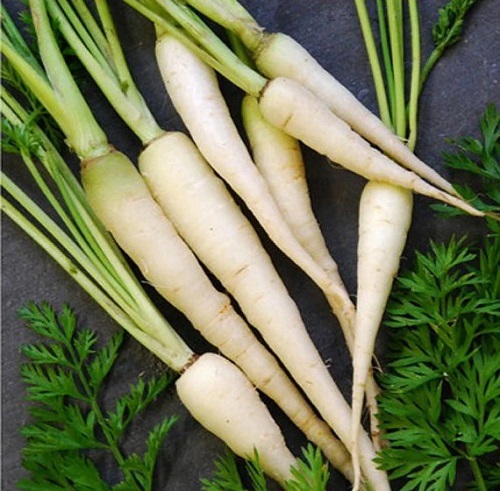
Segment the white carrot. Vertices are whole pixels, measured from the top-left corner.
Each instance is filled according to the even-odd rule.
[[[327,425],[318,418],[271,354],[257,339],[243,319],[234,310],[228,297],[215,288],[193,254],[153,198],[139,173],[129,160],[117,153],[114,158],[87,162],[82,171],[82,179],[90,204],[121,247],[138,266],[146,279],[156,288],[163,297],[184,314],[193,325],[207,340],[241,368],[255,385],[272,399],[310,440],[321,448],[328,460],[348,478],[352,477],[349,456],[343,445],[332,435]],[[185,134],[172,132],[152,142],[141,156],[139,161],[149,160],[161,166],[172,155],[182,157],[187,166],[197,153],[194,145]],[[200,244],[210,244],[210,231],[207,237],[205,229],[194,222],[192,226]],[[175,180],[170,190],[179,194],[181,206],[185,206],[190,197],[189,192],[185,197],[181,183]],[[109,186],[109,179],[113,179],[114,187]],[[220,251],[215,248],[214,254],[220,256]],[[197,186],[203,186],[203,181],[199,181]]]
[[[327,104],[331,111],[352,127],[357,132],[400,164],[450,194],[457,195],[453,186],[433,169],[417,157],[394,132],[390,129],[374,114],[369,110],[344,86],[331,74],[321,66],[318,62],[302,45],[284,33],[267,33],[238,1],[230,0],[187,0],[188,3],[214,21],[235,33],[248,49],[257,67],[263,74],[271,79],[285,77],[296,81],[310,90]]]
[[[405,246],[408,231],[411,221],[413,196],[411,192],[388,184],[369,182],[365,187],[361,196],[359,216],[359,230],[357,278],[357,312],[353,364],[352,415],[353,419],[352,432],[352,441],[355,442],[361,426],[360,422],[363,403],[363,394],[367,377],[370,370],[376,337],[381,323],[393,281],[399,269],[400,258]],[[358,453],[353,449],[353,460],[358,460]]]
[[[261,115],[257,99],[251,96],[247,95],[243,98],[241,111],[244,128],[251,148],[253,160],[266,181],[273,196],[284,218],[301,244],[324,270],[340,285],[344,285],[339,273],[338,267],[329,250],[312,208],[309,193],[305,167],[299,142],[295,139],[272,125]]]
[[[326,104],[334,114],[347,123],[354,130],[380,149],[400,164],[449,194],[456,195],[453,186],[437,172],[417,157],[394,132],[356,98],[353,94],[325,69],[298,43],[293,38],[281,33],[265,35],[260,46],[255,53],[255,61],[259,69],[270,78],[284,77],[295,80],[310,90]]]
[[[225,101],[220,91],[214,71],[180,42],[171,36],[164,35],[157,41],[156,52],[159,67],[172,102],[181,116],[197,146],[212,167],[244,201],[269,236],[284,253],[305,271],[324,293],[338,319],[346,337],[351,336],[354,312],[353,307],[342,285],[337,284],[314,260],[298,241],[284,219],[270,192],[266,182],[256,167],[232,119]]]
[[[259,100],[262,113],[267,120],[333,161],[369,180],[390,183],[456,207],[472,215],[484,217],[484,213],[472,207],[462,200],[430,185],[414,173],[404,169],[370,145],[358,135],[344,122],[332,113],[327,106],[310,91],[291,79],[277,78],[268,82]]]
[[[260,463],[264,471],[282,485],[293,476],[289,469],[296,464],[296,460],[287,448],[282,433],[255,389],[241,371],[233,364],[216,354],[206,353],[196,360],[182,375],[176,382],[177,394],[187,409],[207,430],[221,438],[236,455],[251,460],[257,450]]]
[[[363,402],[363,387],[369,373],[377,335],[405,245],[413,209],[413,196],[409,191],[390,185],[371,181],[366,185],[361,197],[359,215],[358,266],[358,307],[360,314],[356,320],[355,340],[355,355],[353,359],[352,416],[352,441],[355,442],[360,428]],[[356,3],[364,39],[374,78],[381,119],[387,127],[392,127],[399,137],[405,138],[409,127],[408,152],[411,157],[416,141],[417,111],[421,80],[420,76],[421,56],[419,42],[413,42],[420,37],[417,6],[410,7],[412,65],[409,90],[406,86],[404,62],[406,50],[402,48],[405,28],[397,22],[389,21],[388,35],[391,39],[391,57],[385,66],[388,76],[392,76],[393,84],[391,91],[392,111],[388,111],[387,99],[380,75],[382,71],[363,2]],[[353,459],[355,467],[354,491],[358,491],[361,481],[358,448],[353,447]],[[399,6],[390,3],[387,7],[387,14],[392,20],[400,14]],[[329,95],[326,86],[318,92],[323,92],[326,102]],[[408,106],[405,102],[407,91],[409,95]]]
[[[175,145],[166,139],[156,142],[142,153],[139,166],[154,196],[181,235],[200,259],[234,297],[249,321],[261,334],[320,413],[345,444],[345,437],[350,438],[350,407],[338,389],[307,332],[296,304],[291,298],[252,226],[230,195],[223,181],[218,178],[191,141],[184,134],[170,134],[169,138],[178,140]],[[367,479],[379,489],[386,489],[387,483],[385,474],[377,470],[372,462],[375,453],[367,434],[361,433],[359,437],[359,445],[363,450],[361,465]]]
[[[286,220],[303,246],[331,277],[336,276],[339,284],[343,284],[337,265],[332,257],[324,240],[321,230],[312,210],[305,173],[305,168],[300,145],[297,140],[267,122],[260,113],[257,99],[248,95],[243,98],[242,109],[243,123],[252,149],[254,161],[269,185],[271,191]],[[370,410],[372,437],[377,449],[378,441],[377,422],[376,417],[379,389],[370,371],[365,389],[367,401]],[[354,337],[348,339],[348,347],[352,356],[354,349]]]

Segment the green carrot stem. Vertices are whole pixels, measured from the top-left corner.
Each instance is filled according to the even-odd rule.
[[[107,147],[107,137],[97,123],[92,113],[69,71],[51,28],[49,19],[44,0],[30,0],[31,13],[35,27],[39,49],[49,79],[54,99],[58,107],[54,114],[51,109],[37,92],[37,84],[33,83],[28,71],[24,66],[24,75],[33,91],[57,121],[66,135],[70,145],[81,158],[93,157],[100,154],[103,148]],[[78,113],[78,118],[73,117]],[[22,66],[22,62],[17,65]]]
[[[240,37],[231,30],[227,30],[228,38],[232,49],[236,56],[247,65],[255,69],[254,63],[250,55],[248,50],[245,45],[242,41]]]
[[[420,90],[421,70],[421,43],[420,24],[418,6],[417,0],[408,0],[411,35],[411,54],[412,54],[410,90],[408,106],[408,136],[407,145],[411,150],[415,149],[417,139],[418,115],[418,106]]]
[[[4,89],[2,93],[2,106],[1,111],[4,118],[14,126],[23,127],[29,127],[33,137],[39,139],[35,150],[21,148],[20,153],[23,161],[30,172],[35,182],[63,223],[88,257],[92,258],[94,262],[99,261],[109,273],[110,269],[107,265],[107,259],[95,242],[96,230],[90,232],[86,226],[82,226],[80,217],[84,210],[75,211],[78,202],[81,201],[81,197],[70,191],[71,184],[66,184],[64,175],[58,169],[65,167],[61,164],[62,158],[49,142],[38,127],[30,119],[24,109],[19,113],[21,106],[17,105],[15,99]],[[64,209],[55,195],[40,173],[32,158],[32,152],[35,152],[39,160],[47,171],[51,178],[55,181],[63,199],[69,210],[69,215]],[[79,186],[70,180],[74,187]]]
[[[374,82],[379,110],[380,117],[383,122],[390,127],[392,126],[391,121],[391,116],[381,67],[374,37],[366,5],[364,0],[355,0],[355,3],[365,44],[365,48],[367,52]]]
[[[188,4],[221,26],[238,36],[251,51],[258,49],[263,35],[263,30],[247,10],[236,0],[215,0],[207,2],[206,0],[187,0]]]
[[[82,63],[94,79],[115,109],[145,144],[161,135],[163,131],[155,120],[152,114],[137,91],[133,82],[123,84],[115,72],[115,58],[112,59],[113,66],[111,66],[100,57],[97,60],[87,47],[56,1],[50,3],[48,7],[51,14],[56,20],[62,33],[79,58]]]
[[[383,0],[377,0],[377,19],[379,27],[380,47],[383,63],[388,96],[389,101],[394,101],[394,76],[391,58],[391,52],[389,44],[388,33],[384,4]],[[386,125],[394,130],[394,114],[392,113],[388,121],[382,120]]]
[[[126,476],[127,485],[131,491],[143,491],[139,479],[126,464],[126,458],[120,447],[117,434],[113,431],[108,418],[104,413],[102,408],[98,400],[98,394],[96,388],[90,383],[85,373],[81,370],[77,370],[76,375],[83,390],[82,392],[94,415],[104,438],[107,444],[106,447],[114,458],[124,476]],[[76,368],[80,366],[80,357],[73,343],[68,340],[65,344],[66,349],[73,364]]]
[[[133,330],[129,324],[131,324],[130,319],[116,303],[111,300],[72,260],[44,233],[26,218],[26,216],[15,208],[4,195],[2,195],[1,204],[2,211],[15,223],[35,242],[71,276],[101,307],[125,328]],[[1,178],[5,181],[5,175]]]
[[[98,60],[100,64],[104,66],[108,65],[112,66],[112,59],[110,50],[106,40],[85,4],[81,7],[81,2],[74,0],[73,3],[80,5],[80,16],[71,6],[67,0],[54,0],[47,5],[49,9],[59,3],[58,8],[62,11],[77,33],[80,38],[94,58]]]
[[[4,5],[1,5],[1,12],[2,36],[2,42],[8,42],[18,50],[27,61],[29,61],[30,65],[38,71],[40,75],[45,77],[45,73],[40,65],[38,60],[33,53],[16,26]]]
[[[144,120],[155,120],[136,85],[128,66],[109,7],[107,0],[94,0],[98,14],[112,54],[112,58],[116,71],[116,77],[120,85],[124,87],[128,98],[144,115]]]
[[[442,55],[445,49],[457,42],[461,33],[465,16],[475,4],[477,0],[463,0],[459,2],[450,2],[440,9],[438,22],[433,28],[437,28],[440,34],[436,37],[433,30],[433,34],[435,46],[429,57],[424,64],[421,75],[420,90],[422,90],[430,73]],[[454,14],[451,15],[452,21],[451,25],[448,22],[449,16],[445,15],[444,27],[441,23],[441,17],[442,13],[446,14],[448,6]]]
[[[26,110],[9,92],[3,85],[0,96],[2,102],[0,109],[1,113],[12,123],[10,124],[29,126],[30,130],[41,146],[47,154],[59,154],[54,145],[47,136],[33,120],[33,114],[29,114]],[[79,200],[84,199],[80,184],[74,175],[65,164],[59,168],[68,184],[76,193]],[[44,166],[49,173],[54,178],[53,173],[54,167],[51,165]],[[57,159],[46,159],[42,163],[53,162]]]
[[[100,52],[106,59],[112,66],[113,59],[112,52],[109,41],[92,14],[85,1],[86,0],[71,0],[71,6],[68,2],[68,0],[57,0],[64,11],[69,13],[72,12],[74,17],[78,18],[88,32],[90,37],[97,46]]]
[[[474,458],[470,458],[468,461],[474,476],[478,491],[488,491],[488,488],[484,480],[481,470],[477,461],[478,460]]]
[[[421,74],[420,87],[421,92],[430,73],[441,56],[444,49],[442,48],[437,48],[433,50],[423,66]]]
[[[22,151],[23,161],[29,166],[37,184],[77,241],[84,247],[86,252],[95,258],[109,274],[113,275],[118,266],[109,259],[115,257],[117,248],[109,248],[110,241],[106,231],[100,224],[87,203],[81,186],[67,166],[60,155],[40,128],[33,122],[32,118],[8,91],[3,86],[1,95],[2,103],[1,108],[2,116],[13,125],[28,128],[38,143],[36,152],[48,175],[54,180],[69,211],[71,218],[65,216],[58,201],[44,183],[26,151]],[[115,275],[116,279],[120,275]],[[130,294],[133,299],[134,294]]]
[[[101,268],[99,262],[92,260],[95,259],[94,254],[87,255],[88,248],[82,248],[82,244],[77,241],[79,237],[71,237],[43,211],[12,181],[6,175],[2,175],[2,188],[15,199],[34,220],[50,233],[54,241],[76,260],[86,272],[104,291],[109,291],[113,290],[121,304],[129,306],[134,304],[136,300],[125,293],[120,285]]]
[[[405,91],[405,75],[403,49],[402,28],[402,9],[401,0],[387,0],[387,13],[389,32],[389,37],[394,78],[394,85],[393,120],[395,131],[400,137],[406,137],[406,114]]]
[[[265,86],[267,80],[240,60],[224,42],[188,7],[176,1],[170,0],[155,0],[156,4],[163,9],[161,15],[146,8],[136,0],[123,0],[128,4],[155,22],[159,28],[174,36],[189,47],[193,52],[223,76],[247,93],[257,97]]]
[[[82,250],[86,255],[94,260],[96,259],[93,248],[88,244],[87,240],[61,205],[59,201],[49,187],[38,170],[32,158],[31,154],[24,150],[21,150],[21,156],[26,166],[30,172],[36,184],[68,230],[75,240],[80,246]]]
[[[22,53],[17,51],[6,36],[2,31],[2,36],[1,51],[7,60],[24,80],[29,80],[29,84],[31,89],[55,119],[61,121],[65,121],[65,114],[60,103],[46,77],[45,74],[42,75],[38,67],[25,60]]]
[[[162,317],[158,323],[163,325],[163,329],[152,334],[143,330],[140,326],[148,327],[147,319],[138,324],[133,321],[130,315],[123,310],[110,295],[110,290],[104,291],[72,260],[45,234],[31,222],[20,212],[2,194],[1,201],[1,209],[11,219],[54,260],[120,325],[136,339],[175,371],[180,371],[189,363],[193,356],[192,352],[189,348],[175,332],[171,326]],[[29,208],[38,207],[27,196],[20,198]],[[2,187],[8,179],[2,175]],[[16,195],[16,189],[12,193]],[[40,209],[37,213],[43,213]],[[15,196],[16,200],[20,196]]]
[[[112,54],[111,58],[114,64],[117,78],[122,86],[127,88],[127,95],[136,105],[145,105],[144,101],[134,81],[125,58],[121,44],[119,40],[115,25],[110,12],[107,0],[95,0],[96,7],[103,29],[105,35],[108,43],[109,48]],[[71,0],[74,2],[78,0]]]

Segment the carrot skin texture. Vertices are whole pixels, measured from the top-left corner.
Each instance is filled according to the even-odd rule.
[[[363,405],[363,395],[372,362],[376,338],[394,280],[398,272],[400,261],[406,242],[407,234],[411,224],[413,203],[413,195],[410,191],[387,184],[372,181],[366,184],[360,199],[357,280],[357,312],[355,328],[355,340],[353,356],[352,419],[351,434],[353,443],[357,441],[357,436],[361,428],[361,417]],[[357,448],[353,447],[353,458],[355,469],[358,461]]]
[[[147,161],[141,159],[140,168],[155,197],[180,233],[197,255],[235,298],[251,324],[258,329],[267,343],[281,360],[326,421],[344,443],[350,434],[350,408],[335,384],[311,340],[306,330],[297,307],[289,295],[251,225],[229,194],[222,180],[218,178],[200,154],[196,160],[185,156],[197,151],[189,139],[180,137],[183,144],[193,147],[183,149],[175,145],[156,146],[155,151],[163,157],[164,168],[158,165],[158,157],[151,155]],[[359,444],[363,447],[364,471],[370,481],[384,479],[384,473],[378,472],[370,461],[375,455],[370,441],[366,434],[361,434]],[[379,489],[386,489],[385,482]]]
[[[214,169],[242,199],[274,243],[312,279],[324,293],[332,309],[345,330],[352,328],[353,321],[351,305],[344,305],[345,295],[305,250],[298,241],[283,218],[279,209],[270,192],[267,184],[255,165],[232,119],[225,101],[220,91],[215,72],[192,53],[180,42],[169,36],[164,36],[157,41],[156,51],[159,68],[171,99],[196,144],[205,158]]]
[[[237,367],[219,355],[211,353],[206,353],[196,360],[182,375],[176,382],[177,391],[180,399],[196,420],[209,431],[224,440],[234,453],[243,458],[253,458],[256,449],[264,471],[282,485],[293,476],[289,469],[296,464],[296,460],[286,446],[283,435],[253,386]]]
[[[91,162],[82,169],[82,179],[90,204],[121,247],[139,267],[147,280],[175,307],[184,313],[193,325],[208,341],[239,366],[256,386],[274,400],[298,427],[307,432],[308,436],[321,447],[329,458],[335,458],[341,469],[352,477],[349,455],[332,435],[329,427],[316,416],[303,397],[279,365],[274,357],[257,339],[244,320],[234,310],[228,297],[215,289],[193,254],[155,201],[135,166],[126,158],[119,156],[111,160],[105,159]],[[164,143],[170,147],[173,138],[179,136],[190,141],[184,134],[167,133],[161,138],[154,141],[146,151]]]
[[[405,145],[403,141],[374,114],[367,108],[344,86],[312,57],[309,52],[292,38],[282,33],[264,34],[262,41],[254,56],[256,64],[263,73],[271,78],[285,77],[296,81],[308,89],[327,104],[330,110],[357,132],[400,164],[449,194],[457,196],[456,192],[451,184],[433,169],[422,161]]]
[[[259,102],[262,113],[267,120],[331,160],[369,180],[389,183],[401,187],[454,206],[474,216],[484,216],[484,213],[477,210],[462,200],[433,187],[414,173],[404,169],[373,147],[352,130],[346,123],[332,113],[326,105],[310,91],[291,79],[277,77],[268,83],[260,97]]]
[[[344,291],[346,296],[345,302],[346,306],[351,302],[347,291],[340,276],[337,265],[331,255],[325,242],[320,228],[313,213],[309,196],[305,172],[305,167],[299,142],[294,138],[273,126],[263,117],[260,111],[257,99],[252,96],[246,95],[242,103],[242,110],[243,122],[253,153],[254,160],[269,185],[271,191],[285,218],[303,246]],[[378,432],[376,429],[377,397],[379,389],[371,373],[366,388],[367,403],[370,409],[372,436],[375,445],[379,446]],[[353,329],[344,334],[351,356],[354,349],[354,324]],[[352,305],[353,317],[355,310],[354,304]]]
[[[181,312],[190,312],[190,321],[195,325],[210,325],[227,303],[223,294],[217,300],[206,292],[211,292],[211,284],[208,279],[202,272],[201,266],[195,267],[196,261],[193,254],[179,236],[173,226],[166,218],[163,212],[153,199],[147,187],[134,165],[127,159],[116,159],[115,161],[103,160],[93,161],[82,169],[82,183],[91,206],[123,250],[137,265],[146,279]],[[199,308],[194,310],[190,296],[195,294]],[[169,244],[165,247],[158,247],[158,244]]]
[[[299,142],[295,139],[273,126],[264,119],[260,112],[257,99],[252,96],[246,95],[242,102],[242,116],[244,128],[250,144],[254,161],[267,183],[272,194],[286,221],[299,241],[323,269],[345,290],[338,268],[337,264],[332,257],[313,212],[310,199],[306,177],[305,167]],[[350,301],[346,290],[346,303]]]

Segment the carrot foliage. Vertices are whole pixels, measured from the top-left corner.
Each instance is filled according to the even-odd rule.
[[[75,314],[66,304],[58,313],[48,304],[29,304],[18,312],[26,327],[41,337],[44,341],[22,346],[22,353],[28,360],[21,366],[21,375],[27,386],[27,397],[32,403],[30,409],[31,421],[20,429],[27,442],[23,450],[23,465],[31,475],[17,483],[22,490],[62,489],[87,490],[131,490],[144,491],[152,489],[155,463],[165,437],[176,420],[174,416],[165,418],[148,433],[145,453],[141,456],[135,453],[127,456],[121,451],[126,432],[138,415],[151,405],[173,380],[172,372],[145,381],[141,379],[130,387],[129,391],[118,399],[113,410],[105,411],[102,402],[106,381],[117,360],[124,336],[121,329],[103,346],[97,346],[98,338],[92,330],[79,328]],[[110,453],[122,473],[122,482],[112,485],[107,483],[100,473],[96,464],[103,455]]]
[[[447,166],[465,174],[469,181],[476,180],[483,191],[479,194],[470,184],[456,185],[456,190],[477,208],[484,211],[496,213],[500,213],[500,111],[491,103],[487,108],[480,121],[480,138],[470,137],[464,137],[451,141],[456,151],[451,151],[444,154],[445,162]],[[448,207],[444,207],[440,205],[435,205],[436,209],[448,215],[458,213]]]
[[[497,489],[500,484],[500,467],[498,463],[500,452],[500,358],[500,228],[491,220],[489,233],[476,242],[456,237],[443,244],[431,243],[429,253],[417,253],[414,266],[397,280],[387,311],[386,324],[391,330],[388,364],[380,382],[384,390],[380,399],[380,424],[390,445],[379,453],[378,463],[395,478],[406,477],[403,490],[422,489],[433,491],[449,489],[457,482],[458,471],[468,466],[475,490]],[[491,105],[482,120],[483,141],[466,137],[459,141],[459,154],[446,154],[447,164],[485,178],[485,202],[492,203],[487,209],[498,209],[500,186],[498,147],[500,136],[498,129],[499,115]]]
[[[245,465],[246,474],[243,478],[242,473],[238,467],[236,459],[233,453],[227,451],[224,455],[218,458],[215,463],[215,472],[211,478],[206,478],[201,481],[203,491],[268,491],[267,482],[260,464],[257,451],[252,459],[246,460]],[[285,483],[285,491],[325,491],[328,484],[330,475],[328,466],[324,461],[320,450],[309,443],[306,447],[302,448],[302,457],[297,460],[297,464],[292,469],[292,479]],[[244,477],[249,481],[249,488],[244,484]]]

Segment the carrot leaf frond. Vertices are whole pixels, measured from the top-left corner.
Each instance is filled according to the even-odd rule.
[[[292,470],[293,478],[285,484],[287,491],[302,491],[307,489],[311,491],[325,491],[330,477],[328,464],[324,461],[321,453],[319,449],[314,447],[312,444],[308,444],[302,451],[302,459],[298,459],[297,464]]]
[[[455,44],[461,39],[466,16],[477,1],[478,0],[449,0],[449,2],[439,9],[438,15],[438,19],[432,30],[432,35],[434,44],[434,48],[422,68],[420,84],[422,88],[426,81],[429,74],[446,49]]]
[[[500,209],[500,111],[491,103],[486,109],[480,121],[480,128],[481,134],[480,138],[468,137],[463,137],[450,141],[457,151],[448,152],[443,155],[444,161],[447,166],[464,173],[464,182],[477,182],[481,192],[476,192],[470,184],[465,184],[456,186],[457,191],[474,206],[483,211],[499,213]],[[432,207],[449,216],[449,208],[437,205]]]
[[[175,421],[175,417],[166,418],[148,433],[147,449],[142,457],[135,454],[126,457],[120,448],[124,437],[123,430],[164,391],[173,379],[164,375],[145,382],[141,379],[116,405],[124,409],[111,414],[102,408],[103,382],[110,374],[117,360],[124,336],[121,329],[103,346],[98,348],[98,337],[92,330],[79,328],[74,311],[65,304],[58,313],[51,305],[30,303],[18,312],[26,327],[34,332],[43,341],[23,346],[22,352],[26,359],[21,368],[21,374],[26,385],[27,399],[36,402],[30,408],[31,421],[20,430],[26,441],[23,451],[23,465],[31,474],[19,482],[19,489],[66,489],[107,491],[111,489],[132,489],[144,491],[153,489],[153,469],[162,443],[172,425]],[[124,477],[124,482],[111,488],[100,475],[94,459],[102,458],[102,452],[110,452]],[[91,448],[95,453],[89,454]]]
[[[245,476],[241,476],[234,453],[227,449],[225,454],[215,461],[215,472],[211,479],[201,479],[202,491],[268,491],[267,481],[256,451],[245,463]],[[297,463],[291,470],[293,477],[285,483],[285,491],[326,491],[330,476],[328,464],[324,461],[320,450],[309,443],[302,451],[302,457],[297,459]],[[244,481],[247,477],[251,488],[245,488]]]
[[[378,454],[377,461],[394,478],[407,478],[403,490],[424,489],[452,489],[456,481],[458,469],[469,466],[475,489],[486,490],[495,479],[491,464],[500,449],[500,434],[498,423],[500,412],[497,402],[500,397],[500,363],[497,356],[500,345],[500,272],[500,233],[490,233],[477,243],[455,238],[444,244],[432,244],[427,253],[417,253],[414,266],[397,279],[387,310],[386,325],[391,327],[391,340],[387,356],[386,371],[379,377],[383,390],[379,402],[380,425],[389,444]]]

